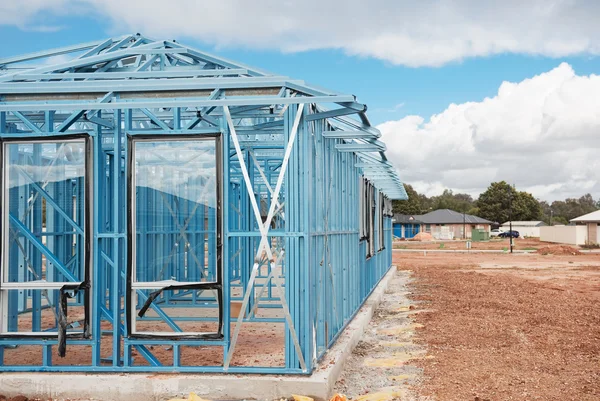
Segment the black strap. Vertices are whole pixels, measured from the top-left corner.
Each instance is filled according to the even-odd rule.
[[[80,291],[85,291],[89,290],[89,283],[85,282],[78,284],[67,284],[60,288],[60,302],[58,314],[58,354],[60,358],[65,357],[66,353],[67,327],[68,329],[67,316],[67,299],[73,297]],[[84,325],[84,332],[87,331],[87,321]]]
[[[163,291],[192,289],[199,290],[221,289],[223,285],[215,283],[196,283],[192,284],[188,284],[172,285],[164,287],[149,294],[148,298],[138,313],[138,317],[143,317],[153,302]],[[221,307],[221,302],[219,302],[219,307]]]

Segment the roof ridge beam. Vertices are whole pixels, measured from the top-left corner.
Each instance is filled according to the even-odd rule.
[[[110,53],[120,49],[122,46],[128,42],[130,42],[137,36],[133,35],[127,35],[112,45],[109,49],[107,49],[105,53]]]
[[[90,56],[100,54],[98,53],[114,43],[113,39],[111,38],[110,38],[92,48],[83,54],[76,58],[81,59],[82,59]]]
[[[345,96],[307,97],[283,98],[268,96],[253,97],[243,96],[236,96],[236,97],[211,100],[204,98],[149,98],[130,100],[131,99],[114,101],[108,104],[85,100],[47,103],[47,101],[34,101],[25,103],[15,102],[0,102],[0,111],[37,111],[54,110],[58,108],[62,110],[75,110],[79,109],[92,110],[123,109],[133,109],[142,107],[146,108],[197,107],[213,106],[217,107],[225,105],[230,106],[264,105],[279,104],[302,104],[318,102],[327,103],[343,101],[349,98]]]
[[[69,46],[47,50],[45,51],[29,53],[17,56],[5,58],[0,58],[0,66],[27,61],[54,56],[61,55],[84,50],[91,49],[107,41],[108,40],[102,41],[95,41]]]
[[[351,131],[333,130],[335,131],[322,131],[323,137],[331,139],[343,139],[347,140],[356,139],[373,139],[377,138],[373,133],[361,130]]]
[[[176,41],[170,42],[171,45],[188,49],[188,55],[189,55],[199,59],[206,63],[208,62],[228,68],[240,68],[247,69],[249,74],[253,76],[264,76],[275,75],[262,70],[239,63],[234,62],[230,60],[207,53],[185,45],[183,45]]]
[[[283,82],[276,77],[235,77],[231,78],[205,79],[201,78],[150,79],[144,80],[93,80],[70,82],[55,81],[51,82],[26,82],[14,83],[0,82],[0,91],[3,95],[10,94],[26,94],[33,93],[37,94],[52,93],[93,93],[102,92],[108,89],[117,92],[162,91],[191,90],[234,89],[259,88],[277,88],[282,86]],[[279,100],[274,100],[273,104],[277,104]],[[92,73],[88,79],[94,78]],[[64,78],[69,78],[66,73]],[[275,99],[284,99],[278,97]]]
[[[111,53],[104,53],[80,59],[70,60],[66,62],[53,65],[43,66],[27,71],[31,73],[40,73],[64,70],[71,68],[79,68],[103,62],[108,62],[117,58],[137,55],[140,54],[149,54],[169,52],[172,49],[158,49],[159,44],[155,42],[148,44],[139,46],[115,51]],[[0,82],[7,81],[20,74],[18,73],[7,74],[0,76]]]
[[[192,78],[202,76],[210,77],[224,75],[242,75],[247,74],[247,70],[243,69],[236,69],[194,70],[193,69],[182,71],[141,71],[137,72],[133,71],[127,72],[78,72],[37,74],[29,73],[19,74],[18,79],[31,81],[40,80],[73,79],[95,79],[103,81],[109,80],[116,81],[120,79],[127,79],[132,78],[136,79],[185,78]]]

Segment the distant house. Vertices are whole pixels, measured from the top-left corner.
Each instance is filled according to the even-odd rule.
[[[420,232],[421,222],[412,215],[398,214],[394,214],[393,219],[393,235],[398,238],[405,239],[410,239]]]
[[[598,210],[578,217],[570,220],[577,225],[587,225],[587,237],[585,242],[595,244],[599,242],[598,229],[599,224],[600,226],[600,210]]]
[[[398,214],[394,215],[394,236],[402,238],[410,239],[419,232],[427,232],[437,239],[471,238],[472,229],[481,229],[489,233],[492,222],[476,216],[462,213],[447,209],[440,209],[421,215],[404,215]]]
[[[512,221],[512,230],[519,232],[520,236],[525,237],[540,237],[540,227],[547,225],[542,221]],[[510,222],[506,222],[501,225],[500,229],[504,231],[510,231]]]
[[[472,229],[482,229],[489,232],[493,222],[476,216],[457,212],[449,209],[440,209],[417,217],[421,222],[423,231],[431,233],[434,238],[438,239],[471,238]]]

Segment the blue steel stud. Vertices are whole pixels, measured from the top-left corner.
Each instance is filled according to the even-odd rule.
[[[3,141],[2,168],[30,162],[49,169],[52,163],[44,153],[44,142],[59,143],[74,133],[92,136],[93,198],[84,201],[92,211],[92,229],[89,249],[84,242],[83,209],[72,201],[85,198],[81,179],[53,183],[22,175],[18,186],[2,193],[2,234],[9,226],[11,241],[1,242],[0,291],[8,291],[7,304],[0,304],[3,314],[8,316],[0,334],[0,371],[125,372],[139,371],[224,372],[223,365],[209,366],[200,359],[191,366],[181,366],[190,347],[220,347],[226,356],[231,346],[230,322],[236,321],[230,306],[243,298],[261,237],[248,194],[251,188],[264,215],[268,210],[281,168],[287,162],[277,213],[268,235],[273,251],[284,252],[281,278],[292,325],[283,318],[284,310],[273,280],[267,280],[273,268],[265,258],[255,261],[262,266],[254,286],[255,296],[265,287],[255,306],[252,296],[242,326],[243,336],[246,322],[285,329],[284,366],[230,366],[229,373],[306,374],[334,342],[391,265],[392,218],[382,215],[385,200],[407,198],[403,185],[385,154],[380,132],[369,124],[364,107],[352,96],[314,88],[301,81],[275,75],[170,41],[154,41],[137,34],[0,60],[0,139],[35,145],[18,147],[8,156]],[[128,232],[127,174],[135,174],[136,164],[129,161],[127,135],[136,138],[153,137],[167,144],[174,137],[199,138],[217,133],[222,136],[222,172],[220,221],[209,205],[201,203],[186,227],[186,217],[193,209],[199,193],[183,161],[168,161],[158,151],[153,172],[172,166],[176,171],[159,190],[139,184],[134,190],[146,209],[136,215],[136,232]],[[90,338],[68,338],[67,353],[91,352],[91,362],[56,366],[56,327],[44,327],[42,316],[56,312],[60,293],[50,289],[46,297],[35,277],[46,271],[48,281],[74,281],[89,273],[92,294]],[[216,324],[218,303],[207,292],[190,289],[164,290],[137,323],[161,325],[169,336],[133,337],[126,323],[127,263],[136,257],[136,281],[156,283],[153,289],[137,289],[136,314],[154,290],[168,287],[171,281],[204,282],[215,280],[218,259],[222,264],[224,336],[210,339],[179,335],[190,328]],[[44,357],[39,365],[11,366],[13,350],[3,348],[9,344],[37,346]],[[247,188],[222,106],[229,106],[252,187]],[[300,103],[305,106],[289,160],[284,161],[284,153]],[[58,54],[75,57],[57,65],[32,66],[26,61],[43,61]],[[24,330],[17,322],[31,317],[34,337],[12,337]],[[166,362],[153,353],[159,347],[173,349],[172,361]],[[110,345],[110,363],[100,357],[101,344]],[[70,300],[68,308],[83,308],[82,294]],[[130,255],[126,250],[133,235],[137,249]],[[306,363],[306,371],[301,370],[297,345]],[[215,236],[216,222],[221,221],[220,242]],[[6,290],[6,275],[18,289]],[[90,273],[84,261],[89,251],[92,258]],[[375,188],[365,195],[364,178]],[[185,250],[169,258],[172,248]],[[65,152],[65,159],[82,156]],[[20,220],[30,207],[29,220]],[[374,251],[368,256],[368,244],[374,244]],[[54,268],[44,270],[43,259]],[[31,193],[40,194],[30,204]],[[336,104],[329,111],[324,104]],[[368,231],[362,226],[371,221]]]

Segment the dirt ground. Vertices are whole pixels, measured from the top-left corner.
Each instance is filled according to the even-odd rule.
[[[20,395],[13,397],[8,398],[2,395],[0,395],[0,401],[38,401],[34,399],[30,399],[24,396]]]
[[[466,250],[466,242],[461,240],[451,240],[447,241],[441,240],[424,242],[406,241],[395,241],[393,245],[394,249],[434,249],[457,250]],[[471,249],[478,250],[508,250],[510,245],[508,238],[494,238],[489,241],[481,242],[471,242]],[[553,243],[543,242],[536,238],[518,238],[513,240],[513,249],[518,250],[536,250],[539,248]]]
[[[550,255],[540,254],[396,252],[393,257],[399,271],[392,281],[362,340],[347,363],[334,389],[357,401],[428,400],[446,401],[461,400],[481,401],[504,400],[600,400],[600,254]],[[246,340],[240,339],[240,351],[248,350],[247,358],[255,354],[257,346],[268,343],[253,333]],[[26,357],[24,348],[14,353]],[[268,344],[278,337],[272,332]],[[163,358],[169,358],[167,349]]]
[[[350,400],[367,401],[389,401],[395,399],[408,400],[419,399],[411,385],[417,388],[423,370],[409,363],[414,360],[427,357],[425,348],[414,342],[415,331],[414,314],[420,311],[415,309],[414,304],[408,297],[410,293],[410,272],[404,271],[398,273],[391,281],[382,300],[362,338],[345,364],[343,371],[335,386],[334,391],[346,395]]]
[[[285,348],[284,324],[264,323],[253,323],[245,322],[242,327],[231,366],[262,366],[271,367],[283,366],[285,362],[284,348]],[[223,366],[223,348],[215,346],[196,347],[182,346],[180,352],[180,362],[182,366]],[[5,350],[5,365],[38,365],[42,363],[42,349],[38,346],[21,346],[17,348]],[[63,358],[56,356],[56,347],[53,347],[52,361],[54,365],[78,365],[91,364],[92,355],[90,346],[67,346],[67,355]],[[154,356],[165,365],[173,365],[173,348],[168,346],[149,346]],[[112,336],[104,336],[101,345],[101,356],[106,359],[106,363],[112,363]],[[147,361],[133,349],[132,356],[136,365],[148,365]],[[105,322],[103,329],[110,329],[110,325]],[[235,326],[232,322],[231,331],[233,332]],[[202,325],[197,329],[203,329]]]
[[[413,388],[419,395],[440,400],[599,400],[600,396],[600,313],[598,309],[600,298],[600,255],[588,254],[580,255],[436,254],[394,252],[394,260],[399,269],[411,272],[413,293],[410,297],[422,312],[414,315],[417,323],[415,342],[426,348],[428,357],[409,362],[423,370],[421,381]]]
[[[285,327],[284,323],[243,322],[230,366],[280,367],[285,365]],[[182,366],[223,366],[223,346],[180,346],[180,362]],[[18,346],[20,347],[4,350],[4,365],[42,365],[42,348],[38,346]],[[92,365],[92,347],[86,346],[68,345],[65,358],[58,357],[56,345],[52,347],[52,365]],[[216,310],[204,308],[171,308],[162,305],[162,310],[172,317],[182,316],[217,317]],[[177,322],[182,330],[190,332],[216,332],[217,322],[184,322]],[[156,358],[164,365],[173,365],[173,348],[169,346],[151,346],[147,346]],[[162,321],[148,320],[138,320],[136,324],[139,331],[150,333],[172,330]],[[109,365],[112,361],[113,344],[112,335],[104,333],[100,344],[102,363]],[[260,308],[256,313],[256,317],[269,318],[284,318],[282,309]],[[51,309],[44,309],[42,313],[42,328],[56,327],[56,318]],[[68,322],[84,320],[84,308],[71,306],[68,310]],[[19,328],[31,330],[31,313],[25,313],[19,316]],[[138,366],[146,366],[150,363],[133,348],[132,353],[133,365]],[[109,332],[113,329],[110,323],[102,321],[102,330]],[[158,316],[151,308],[145,316],[155,318]],[[230,333],[234,333],[235,321],[230,324]],[[124,346],[121,341],[121,351]]]

